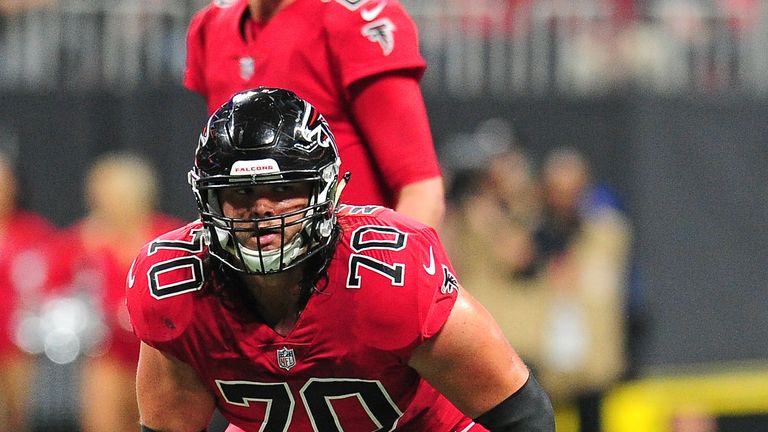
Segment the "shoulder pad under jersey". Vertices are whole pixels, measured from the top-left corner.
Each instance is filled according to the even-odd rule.
[[[134,333],[142,340],[147,343],[168,341],[177,337],[185,330],[190,321],[194,311],[195,295],[204,285],[204,272],[203,257],[206,249],[203,240],[203,228],[198,221],[184,227],[167,233],[146,244],[135,259],[127,276],[126,291],[127,304]]]
[[[339,210],[339,222],[344,232],[338,255],[343,262],[338,268],[344,279],[346,288],[360,290],[366,293],[362,298],[376,298],[375,303],[388,305],[387,315],[393,321],[386,323],[387,328],[399,328],[407,324],[407,317],[400,317],[399,313],[412,309],[413,315],[418,317],[418,330],[422,338],[429,338],[442,327],[455,302],[459,285],[452,266],[437,234],[434,229],[387,208],[371,206],[367,207],[345,206]]]

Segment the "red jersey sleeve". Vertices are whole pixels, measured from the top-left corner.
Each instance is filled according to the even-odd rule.
[[[205,36],[204,25],[209,9],[214,6],[210,6],[198,12],[193,16],[188,29],[186,47],[187,51],[186,56],[186,65],[183,80],[183,85],[190,90],[200,94],[205,97],[209,96],[205,78]]]
[[[136,336],[149,345],[157,347],[161,343],[172,341],[184,333],[192,319],[195,299],[195,295],[203,287],[203,245],[198,224],[191,224],[181,229],[167,233],[144,246],[131,266],[126,281],[126,301],[132,327]]]
[[[451,265],[434,229],[407,218],[391,210],[378,207],[344,207],[339,215],[350,249],[348,265],[341,266],[348,288],[360,290],[359,307],[364,311],[365,325],[372,335],[386,328],[387,338],[369,338],[371,344],[385,351],[397,351],[402,360],[407,361],[413,348],[437,333],[445,323],[456,301],[458,285]],[[345,260],[347,253],[336,253]]]
[[[420,232],[421,236],[420,240],[424,240],[424,249],[428,248],[428,253],[420,259],[422,273],[418,272],[421,278],[420,286],[425,287],[420,292],[420,310],[423,315],[421,331],[424,339],[434,336],[444,325],[455,303],[458,293],[458,282],[455,276],[455,272],[440,241],[434,229],[425,226]]]
[[[419,85],[415,78],[398,74],[389,74],[361,81],[351,95],[352,101],[353,113],[368,144],[368,147],[382,174],[382,179],[396,195],[404,186],[418,181],[440,176],[441,172],[423,99]],[[382,105],[389,108],[382,110]]]
[[[413,21],[399,2],[394,0],[368,0],[351,7],[344,1],[337,2],[347,6],[336,5],[333,11],[326,16],[329,46],[344,88],[361,79],[386,72],[401,70],[412,70],[419,80],[427,64],[419,52],[417,29]]]

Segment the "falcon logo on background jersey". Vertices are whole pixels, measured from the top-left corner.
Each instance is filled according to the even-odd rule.
[[[284,347],[277,351],[277,358],[278,366],[286,370],[289,370],[296,365],[296,360],[294,350]]]
[[[371,41],[378,43],[381,47],[385,56],[389,55],[394,50],[394,32],[396,28],[392,21],[387,18],[382,18],[362,27],[361,33]]]
[[[458,281],[454,275],[450,272],[447,266],[443,265],[442,266],[444,276],[444,280],[441,289],[441,293],[445,294],[449,294],[454,292],[458,290]]]
[[[244,80],[248,80],[254,75],[255,69],[255,61],[252,57],[248,56],[249,57],[243,57],[239,59],[240,77]]]

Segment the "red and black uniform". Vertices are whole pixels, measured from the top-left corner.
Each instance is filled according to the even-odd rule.
[[[135,332],[144,342],[190,365],[216,398],[218,408],[231,424],[247,431],[264,430],[342,430],[457,431],[482,430],[425,381],[407,364],[414,349],[442,328],[456,301],[458,286],[450,264],[434,230],[381,207],[343,207],[338,218],[343,232],[329,267],[327,285],[311,296],[292,331],[285,338],[258,320],[239,320],[243,311],[225,308],[205,281],[207,249],[201,239],[201,223],[195,222],[165,235],[143,247],[128,278],[128,307]]]
[[[363,121],[353,115],[378,118],[382,110],[391,110],[392,106],[375,106],[354,114],[350,103],[353,85],[369,78],[390,73],[407,73],[419,80],[426,66],[419,51],[416,26],[397,0],[296,0],[279,11],[264,24],[250,20],[247,0],[216,1],[195,15],[190,25],[187,44],[187,65],[183,85],[207,98],[209,113],[213,112],[238,91],[264,86],[288,89],[313,105],[324,115],[334,133],[343,163],[340,172],[352,172],[352,179],[343,196],[345,203],[359,205],[374,204],[393,207],[397,194],[404,185],[441,175],[431,136],[403,134],[402,124],[379,123],[379,127],[391,131],[385,135],[392,138],[370,142],[361,135],[360,123],[375,125],[375,121]],[[396,96],[406,105],[424,102],[407,100],[421,95],[403,91]],[[422,128],[429,130],[429,124],[422,124]]]
[[[42,246],[48,242],[55,233],[55,228],[47,220],[36,214],[27,211],[19,210],[8,217],[9,224],[0,234],[0,297],[0,358],[17,349],[15,345],[15,334],[23,309],[34,310],[40,306],[48,271]]]

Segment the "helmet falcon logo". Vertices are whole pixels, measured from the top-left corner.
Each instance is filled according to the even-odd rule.
[[[277,358],[278,366],[286,370],[289,370],[296,365],[296,360],[294,350],[284,347],[277,351]]]
[[[377,42],[381,47],[385,56],[387,56],[394,50],[394,32],[396,28],[392,21],[387,18],[382,18],[362,27],[361,31],[362,35],[368,38],[372,42]]]
[[[330,146],[333,140],[333,136],[327,123],[321,114],[315,108],[310,105],[305,103],[305,109],[304,116],[302,120],[301,131],[302,137],[307,141],[304,143],[300,142],[296,142],[294,146],[303,151],[310,153],[315,150],[318,146],[326,148]]]
[[[196,151],[200,150],[203,147],[207,144],[210,134],[212,118],[209,118],[206,124],[202,130],[200,136],[199,135],[198,145]]]

